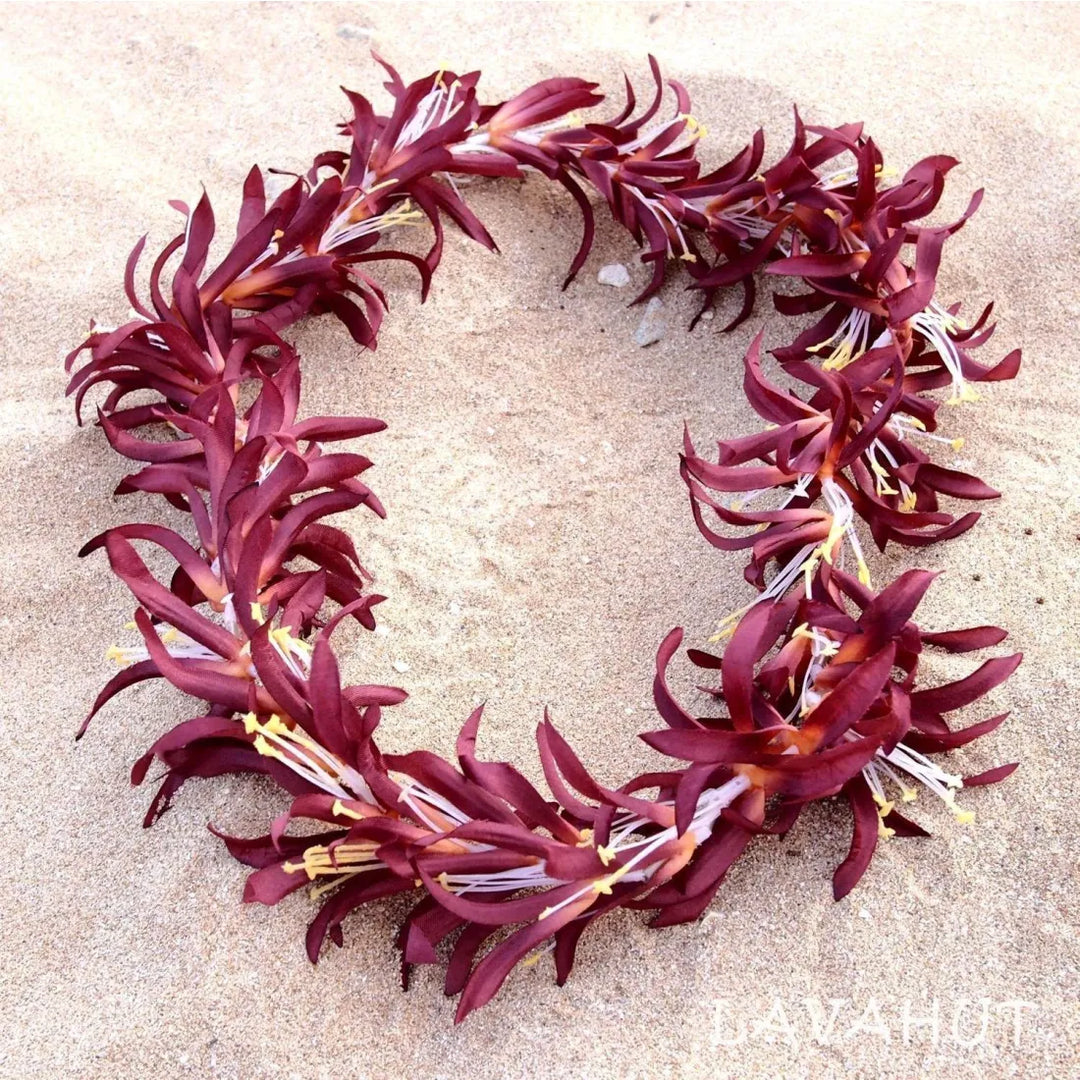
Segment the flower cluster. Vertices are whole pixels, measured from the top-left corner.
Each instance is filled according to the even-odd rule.
[[[928,687],[918,662],[927,646],[961,653],[998,645],[1005,633],[991,626],[930,634],[912,618],[934,575],[915,569],[874,593],[858,533],[861,520],[876,544],[924,545],[970,529],[978,514],[950,514],[940,499],[986,500],[998,494],[979,480],[931,461],[939,387],[970,400],[972,383],[1014,376],[1020,354],[985,368],[969,355],[990,336],[989,309],[970,327],[934,297],[943,241],[969,217],[942,228],[918,224],[937,205],[952,158],[926,158],[891,186],[878,149],[857,125],[812,129],[798,117],[791,149],[764,173],[762,133],[728,164],[704,174],[695,153],[705,130],[692,116],[686,89],[674,82],[675,115],[661,119],[665,85],[654,60],[655,95],[639,114],[632,88],[618,116],[592,124],[576,114],[602,101],[593,82],[550,78],[497,105],[478,101],[478,75],[439,71],[407,86],[388,65],[389,116],[350,92],[349,150],[325,152],[268,206],[259,169],[246,179],[235,239],[213,270],[207,270],[216,221],[208,198],[184,207],[185,227],[153,261],[146,302],[134,285],[145,238],[135,246],[124,274],[132,321],[114,330],[96,327],[67,360],[78,414],[92,388],[108,387],[97,418],[111,447],[140,466],[116,491],[156,493],[190,517],[188,536],[155,524],[121,525],[91,540],[135,596],[137,642],[108,650],[121,667],[96,699],[87,722],[115,694],[142,680],[161,677],[206,707],[155,740],[132,770],[140,784],[156,758],[166,771],[146,817],[150,825],[189,778],[253,771],[273,778],[294,800],[261,838],[219,837],[251,873],[244,899],[269,904],[305,886],[324,902],[307,935],[313,962],[327,937],[341,945],[343,919],[365,903],[403,892],[415,899],[399,935],[404,975],[448,949],[446,993],[460,993],[458,1020],[490,999],[516,964],[552,950],[559,983],[570,973],[579,936],[596,918],[621,906],[652,911],[655,927],[697,918],[753,836],[786,831],[809,803],[840,794],[853,812],[853,842],[833,881],[840,899],[865,872],[879,839],[927,833],[898,809],[925,788],[965,822],[973,813],[955,802],[958,789],[1004,778],[1014,764],[963,779],[932,759],[995,729],[1002,715],[956,729],[946,718],[1002,684],[1021,658],[991,658],[962,680]],[[300,357],[281,334],[307,314],[333,313],[360,344],[374,348],[386,300],[370,270],[382,258],[411,262],[426,293],[441,257],[445,217],[483,245],[495,243],[461,196],[459,180],[539,172],[566,188],[582,210],[586,232],[569,274],[579,271],[594,239],[593,192],[642,245],[654,273],[643,297],[661,287],[671,259],[684,263],[708,306],[724,286],[741,284],[748,316],[760,271],[801,278],[808,292],[775,297],[783,314],[825,313],[775,357],[808,391],[802,398],[768,380],[757,340],[745,360],[745,393],[769,429],[720,444],[716,463],[700,458],[687,435],[680,467],[699,529],[719,549],[750,549],[746,575],[758,597],[721,623],[722,656],[690,649],[691,661],[718,674],[723,716],[693,717],[669,692],[665,673],[683,635],[673,630],[659,650],[653,696],[664,728],[641,736],[666,762],[615,789],[599,784],[546,717],[535,734],[548,795],[510,764],[477,757],[478,709],[462,728],[454,764],[426,751],[385,755],[376,739],[383,711],[406,697],[399,687],[342,684],[331,636],[346,617],[372,630],[378,601],[348,533],[325,519],[361,506],[384,511],[362,479],[370,459],[330,445],[380,431],[381,421],[354,417],[299,418]],[[425,257],[381,244],[388,233],[427,220],[435,238]],[[175,567],[162,578],[151,571],[135,544],[150,544]]]

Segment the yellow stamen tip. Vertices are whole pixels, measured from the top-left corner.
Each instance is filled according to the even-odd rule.
[[[254,747],[260,755],[283,760],[283,755],[278,749],[271,745],[264,735],[258,734],[254,741]]]
[[[334,816],[349,818],[355,820],[363,820],[363,815],[356,812],[345,806],[341,800],[337,799],[332,806],[332,812]]]
[[[270,718],[264,726],[263,730],[271,734],[284,735],[290,734],[290,730],[288,727],[277,714],[271,714]]]
[[[979,394],[968,384],[964,383],[958,392],[948,399],[946,404],[953,405],[976,402],[980,400]]]

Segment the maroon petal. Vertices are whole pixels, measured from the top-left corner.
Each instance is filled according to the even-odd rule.
[[[853,814],[853,834],[849,853],[835,871],[833,879],[833,898],[838,901],[847,895],[862,877],[871,862],[877,844],[879,815],[869,787],[861,776],[846,784],[843,791]]]

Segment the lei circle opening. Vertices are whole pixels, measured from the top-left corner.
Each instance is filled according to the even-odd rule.
[[[809,802],[842,794],[853,815],[852,847],[834,874],[834,896],[845,896],[867,868],[880,838],[928,834],[898,809],[926,788],[965,822],[956,791],[1005,778],[1016,764],[961,778],[931,758],[993,731],[1002,715],[957,730],[945,718],[1007,680],[1021,656],[989,658],[964,679],[927,688],[917,679],[924,646],[960,653],[998,645],[1006,633],[991,626],[927,633],[912,618],[934,574],[912,569],[875,591],[862,553],[859,520],[877,545],[923,546],[965,532],[980,515],[944,510],[941,500],[997,497],[983,481],[931,461],[929,449],[959,444],[937,433],[938,389],[953,403],[976,398],[973,384],[1016,376],[1019,350],[986,367],[971,356],[992,335],[989,306],[970,324],[934,297],[943,243],[978,207],[981,191],[952,225],[919,224],[937,205],[954,158],[930,156],[897,177],[858,123],[831,128],[796,123],[793,143],[766,169],[762,131],[729,163],[704,173],[695,153],[703,133],[681,84],[668,80],[677,111],[661,119],[665,83],[650,57],[656,94],[641,112],[628,81],[626,107],[603,122],[584,123],[575,112],[601,103],[594,82],[552,77],[495,106],[479,103],[478,76],[441,70],[407,86],[388,64],[389,116],[350,91],[349,149],[324,152],[268,206],[258,166],[246,178],[235,240],[219,264],[206,270],[216,222],[207,196],[181,210],[186,226],[152,262],[148,302],[134,288],[145,236],[130,253],[124,279],[133,319],[115,330],[96,326],[67,360],[78,417],[91,388],[109,386],[97,419],[112,448],[141,465],[116,491],[156,493],[192,518],[189,538],[154,523],[117,526],[88,541],[81,555],[101,548],[138,603],[133,624],[143,643],[109,649],[122,668],[103,688],[83,725],[121,689],[160,677],[208,707],[160,737],[133,766],[139,784],[156,758],[167,770],[145,818],[152,824],[189,777],[265,773],[294,798],[266,835],[249,840],[216,833],[251,873],[243,899],[270,904],[305,886],[324,903],[307,931],[307,954],[315,962],[327,936],[340,945],[345,915],[368,902],[405,892],[417,898],[399,933],[403,977],[451,940],[445,990],[461,994],[457,1020],[489,1001],[517,962],[552,949],[559,983],[567,979],[582,931],[619,906],[649,910],[660,928],[701,916],[733,862],[756,834],[786,832]],[[689,660],[712,674],[725,716],[693,717],[669,692],[664,673],[683,636],[673,629],[658,650],[653,698],[663,727],[641,737],[668,762],[614,789],[598,784],[546,716],[536,735],[549,798],[511,765],[477,758],[478,708],[460,731],[456,766],[425,750],[386,755],[375,739],[383,711],[405,699],[404,689],[380,685],[342,686],[330,638],[343,618],[374,630],[376,596],[349,537],[324,519],[362,504],[383,515],[377,496],[360,479],[371,461],[327,446],[383,429],[374,418],[299,416],[300,358],[281,333],[308,314],[334,314],[362,347],[374,348],[386,300],[369,269],[385,258],[412,264],[426,296],[442,251],[444,217],[489,249],[495,243],[462,198],[454,176],[519,177],[528,169],[566,188],[583,214],[584,234],[566,283],[580,270],[592,245],[595,195],[643,247],[653,275],[639,302],[660,289],[672,259],[684,265],[707,310],[722,287],[742,286],[741,323],[753,310],[759,272],[801,279],[805,291],[773,297],[781,314],[820,316],[774,356],[802,396],[765,377],[759,335],[745,358],[744,392],[767,428],[720,444],[715,462],[699,455],[687,433],[679,467],[698,529],[717,549],[750,551],[745,576],[758,595],[718,625],[723,655],[690,648]],[[377,245],[393,229],[428,221],[435,239],[425,257]],[[154,544],[176,563],[168,583],[152,575],[134,542]],[[288,827],[300,818],[322,830],[295,836]]]

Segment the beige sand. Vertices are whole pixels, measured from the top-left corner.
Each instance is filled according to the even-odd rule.
[[[932,1077],[1076,1075],[1078,964],[1076,901],[1077,638],[1077,198],[1080,14],[1072,7],[905,6],[903,18],[866,8],[692,5],[11,6],[2,11],[3,202],[0,206],[3,387],[2,626],[7,661],[2,714],[0,1072],[4,1077]],[[169,688],[142,687],[116,702],[77,747],[71,735],[108,670],[103,657],[132,607],[100,559],[76,561],[80,542],[110,523],[163,515],[159,505],[108,495],[125,469],[95,430],[74,427],[59,362],[91,317],[122,319],[122,258],[144,228],[162,243],[177,223],[165,200],[209,188],[226,223],[250,162],[296,168],[329,144],[344,107],[337,84],[380,93],[365,33],[412,78],[440,63],[483,67],[490,98],[557,72],[587,75],[616,90],[624,67],[644,82],[647,50],[692,88],[697,114],[712,128],[703,156],[723,160],[761,123],[777,148],[787,144],[793,99],[812,122],[864,121],[896,164],[941,151],[963,159],[944,212],[959,211],[973,186],[987,186],[986,207],[949,249],[941,294],[976,305],[995,297],[1002,330],[992,352],[1024,345],[1025,376],[946,418],[967,445],[960,458],[1006,492],[976,531],[921,558],[945,571],[924,614],[931,627],[1001,622],[1028,660],[993,703],[1014,710],[1009,724],[961,759],[968,771],[1021,757],[1024,768],[1006,784],[967,796],[979,822],[965,831],[938,806],[918,807],[935,838],[890,844],[851,898],[833,905],[828,878],[848,839],[840,809],[818,808],[784,841],[761,841],[737,867],[704,923],[658,934],[626,914],[586,938],[572,983],[557,990],[548,961],[516,973],[496,1002],[456,1030],[436,973],[421,971],[410,994],[399,991],[392,935],[402,908],[388,905],[349,922],[346,947],[311,968],[300,943],[312,907],[303,895],[273,910],[238,904],[244,875],[203,826],[253,833],[283,804],[266,788],[239,781],[193,784],[157,829],[138,827],[150,792],[127,787],[131,760],[187,707]],[[746,595],[737,558],[715,555],[695,532],[675,470],[682,419],[705,441],[755,425],[739,394],[740,356],[752,332],[682,331],[693,305],[677,284],[664,292],[671,332],[648,351],[629,343],[640,314],[594,278],[600,264],[621,259],[643,280],[627,238],[605,225],[582,278],[563,295],[557,287],[579,234],[571,202],[539,181],[475,187],[470,200],[502,245],[501,258],[452,238],[433,298],[421,311],[406,273],[391,276],[394,306],[377,354],[361,355],[336,326],[303,329],[308,412],[359,411],[387,418],[391,430],[366,442],[390,522],[356,514],[348,521],[390,601],[381,609],[388,636],[357,640],[347,655],[350,675],[390,682],[401,659],[412,698],[387,721],[388,743],[446,750],[474,702],[490,703],[482,750],[536,766],[530,735],[544,702],[588,762],[613,782],[654,760],[633,735],[652,724],[649,674],[657,642],[676,623],[701,643],[716,618]],[[804,1002],[838,1010],[834,1029],[815,1038]],[[761,316],[775,345],[785,330],[765,306]],[[916,563],[900,552],[888,572]]]

